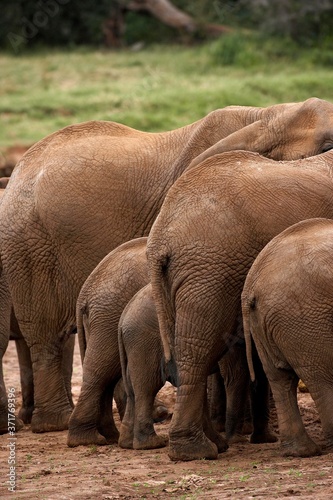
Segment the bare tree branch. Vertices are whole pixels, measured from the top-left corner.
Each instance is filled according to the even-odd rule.
[[[192,17],[180,10],[167,0],[132,0],[125,6],[130,10],[145,10],[149,12],[163,23],[174,28],[183,29],[188,32],[192,33],[197,30],[197,24]]]

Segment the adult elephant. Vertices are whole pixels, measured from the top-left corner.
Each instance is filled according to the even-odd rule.
[[[243,334],[237,327],[240,314],[240,298],[246,274],[259,251],[277,234],[298,221],[315,217],[333,218],[333,152],[293,162],[277,162],[249,152],[240,151],[220,154],[208,159],[184,173],[170,189],[148,238],[147,252],[150,269],[150,275],[166,359],[177,373],[178,385],[177,397],[169,435],[170,448],[169,455],[173,460],[212,459],[217,458],[217,448],[203,432],[202,416],[206,377],[212,367]],[[268,392],[263,373],[262,389],[256,394],[251,410],[268,404]],[[268,413],[262,415],[262,427],[252,438],[252,442],[266,441]]]
[[[313,98],[301,103],[275,105],[267,108],[229,107],[215,111],[191,125],[165,133],[146,133],[112,122],[88,122],[67,127],[45,138],[30,148],[15,168],[4,194],[0,209],[1,222],[0,235],[1,262],[5,272],[19,326],[30,349],[34,375],[35,395],[35,407],[31,424],[33,433],[65,429],[72,410],[61,371],[62,348],[75,322],[75,304],[81,286],[89,274],[108,252],[123,242],[136,237],[147,235],[159,211],[167,191],[194,158],[216,143],[219,150],[246,149],[258,151],[277,159],[292,159],[319,153],[331,146],[333,141],[333,104]]]
[[[242,294],[242,307],[244,322],[244,333],[251,376],[254,380],[251,351],[251,337],[253,338],[270,384],[276,404],[282,455],[293,456],[308,456],[320,454],[320,448],[310,437],[304,427],[297,403],[297,387],[300,376],[305,383],[317,407],[329,451],[333,449],[333,416],[332,412],[333,390],[333,330],[332,326],[333,290],[333,220],[318,218],[300,222],[290,227],[272,239],[257,256],[247,276]]]

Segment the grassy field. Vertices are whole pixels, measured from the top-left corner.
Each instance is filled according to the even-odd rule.
[[[279,102],[298,101],[314,96],[333,101],[333,67],[317,66],[315,61],[272,59],[251,62],[251,57],[243,53],[243,61],[227,66],[219,56],[219,50],[225,56],[226,50],[213,44],[188,48],[175,46],[165,47],[153,47],[136,52],[128,50],[115,52],[84,49],[69,51],[44,51],[17,57],[4,53],[0,53],[0,148],[18,143],[29,144],[60,128],[73,123],[94,119],[117,121],[142,130],[161,131],[179,127],[198,119],[214,109],[232,104],[264,106]]]

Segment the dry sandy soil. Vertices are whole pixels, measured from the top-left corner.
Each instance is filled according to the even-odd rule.
[[[117,446],[68,448],[66,444],[66,431],[33,435],[28,426],[16,434],[16,491],[8,492],[8,435],[0,436],[0,499],[55,499],[60,500],[79,499],[175,499],[225,499],[273,499],[278,498],[333,499],[333,453],[307,459],[285,458],[280,456],[277,444],[257,445],[246,443],[233,445],[215,461],[170,462],[166,449],[147,451],[120,450]],[[312,400],[309,394],[299,394],[299,404],[307,428],[317,442],[323,442],[318,416]],[[4,367],[7,389],[14,387],[17,395],[17,409],[20,404],[20,391],[18,367],[14,341],[10,343],[5,359]],[[76,400],[80,390],[81,374],[80,358],[76,348],[74,365],[73,392]],[[159,394],[171,411],[174,399],[174,389],[170,386],[163,389]],[[156,425],[157,432],[166,433],[169,423]]]

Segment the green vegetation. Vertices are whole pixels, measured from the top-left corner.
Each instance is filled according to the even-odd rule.
[[[4,52],[0,54],[0,148],[17,143],[31,143],[66,125],[93,119],[117,121],[142,130],[159,131],[176,128],[199,119],[213,109],[233,104],[263,106],[281,102],[301,101],[313,96],[333,101],[333,58],[323,49],[319,58],[317,48],[294,51],[286,40],[266,39],[265,43],[249,35],[238,36],[234,34],[211,43],[192,47],[176,46],[155,46],[136,52],[128,50],[104,51],[85,48],[64,51],[52,50],[25,53],[24,56],[14,56]]]
[[[25,0],[1,0],[2,14],[0,18],[0,46],[18,53],[32,46],[80,46],[84,44],[96,47],[111,43],[107,33],[113,37],[112,47],[116,38],[118,43],[126,45],[142,41],[146,43],[167,42],[174,40],[189,42],[200,39],[205,39],[205,31],[201,29],[207,22],[237,28],[248,28],[262,33],[288,36],[301,45],[311,46],[326,39],[332,40],[331,22],[333,10],[333,0],[317,2],[310,0],[294,0],[290,2],[282,2],[278,0],[271,0],[264,2],[256,0],[199,0],[168,0],[177,8],[193,17],[200,29],[191,32],[166,26],[154,13],[154,9],[149,9],[148,2],[123,0],[48,0],[29,2]],[[164,17],[164,22],[172,16],[172,9]],[[134,8],[139,6],[146,3],[144,10]],[[165,9],[164,2],[161,10]]]

